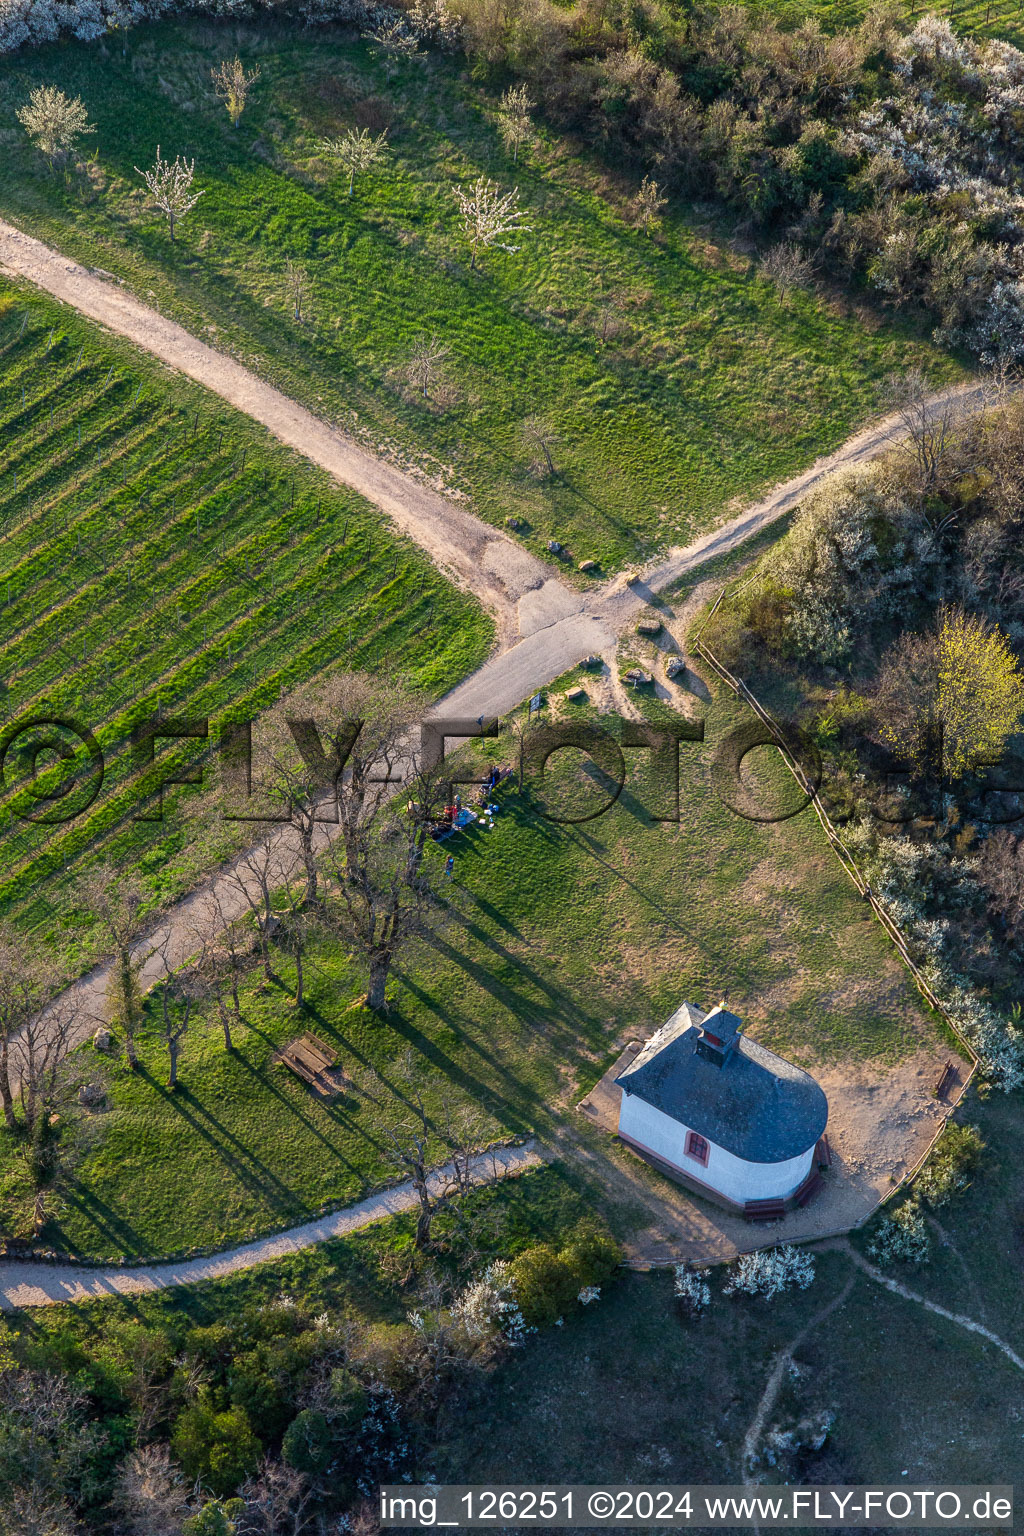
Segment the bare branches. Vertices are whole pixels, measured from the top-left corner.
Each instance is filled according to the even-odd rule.
[[[158,144],[154,166],[145,171],[136,166],[135,170],[143,179],[155,203],[168,219],[171,241],[175,239],[175,224],[185,217],[204,194],[203,190],[192,192],[195,160],[187,161],[177,155],[173,163],[162,158],[161,149]]]
[[[496,248],[511,253],[517,252],[521,247],[508,242],[507,236],[529,232],[530,226],[522,223],[524,215],[519,206],[518,187],[503,195],[497,185],[485,178],[480,178],[467,190],[453,185],[452,190],[458,204],[463,236],[468,242],[471,252],[471,270],[475,269],[478,252],[482,249]]]
[[[261,76],[259,66],[247,72],[238,55],[234,59],[222,61],[211,73],[215,93],[225,104],[233,126],[237,127],[253,86]]]
[[[541,450],[547,474],[553,478],[556,474],[556,469],[552,455],[552,449],[560,440],[559,434],[549,419],[541,414],[534,414],[524,419],[521,429],[525,441],[530,445]]]
[[[141,1020],[141,1001],[138,984],[139,961],[134,954],[134,948],[144,926],[142,910],[146,892],[136,877],[118,872],[107,863],[96,868],[78,884],[76,896],[97,919],[113,952],[114,964],[111,982],[111,998],[116,1018],[124,1029],[129,1064],[134,1069],[138,1067],[135,1039]]]
[[[761,270],[776,288],[784,303],[793,287],[803,287],[809,282],[814,266],[796,244],[791,242],[782,242],[770,248],[761,262]]]
[[[302,310],[309,296],[309,284],[307,276],[303,268],[289,258],[286,260],[285,271],[286,285],[294,321],[298,324],[302,319]]]
[[[374,138],[366,128],[348,130],[337,138],[320,140],[318,146],[320,152],[337,159],[349,174],[348,196],[352,195],[356,176],[368,170],[388,153],[386,130]]]
[[[916,473],[918,493],[923,496],[934,486],[944,460],[952,447],[957,426],[957,415],[952,402],[941,398],[937,401],[932,401],[926,379],[920,369],[914,368],[899,376],[892,376],[888,382],[888,397],[895,408]]]
[[[406,365],[406,377],[409,383],[420,392],[425,400],[436,380],[443,376],[444,365],[451,354],[451,349],[440,341],[435,333],[430,336],[419,336]]]

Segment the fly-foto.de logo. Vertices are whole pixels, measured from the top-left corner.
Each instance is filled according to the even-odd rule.
[[[642,807],[653,821],[680,821],[680,778],[687,753],[709,753],[710,787],[727,809],[743,819],[767,823],[787,820],[807,809],[823,783],[822,758],[814,742],[791,721],[768,725],[756,718],[731,728],[712,746],[706,745],[704,720],[649,723],[609,716],[608,723],[557,721],[517,728],[486,715],[472,719],[431,716],[410,733],[408,745],[369,780],[398,787],[418,776],[469,784],[485,780],[489,770],[445,757],[449,743],[507,735],[521,784],[530,790],[532,811],[555,824],[582,824],[604,815],[618,802],[630,777],[630,760],[645,753],[650,803]],[[204,717],[156,714],[137,720],[125,741],[103,747],[92,729],[68,716],[36,714],[19,717],[0,730],[0,793],[12,818],[44,825],[64,825],[87,813],[100,794],[115,756],[126,752],[133,820],[161,821],[166,789],[180,785],[218,789],[224,819],[267,823],[289,819],[262,797],[252,771],[258,723],[249,719],[213,722]],[[286,717],[287,732],[325,822],[338,820],[337,802],[363,723],[358,719],[327,723],[307,717]],[[918,785],[917,801],[908,792],[912,771],[895,762],[885,776],[890,793],[874,813],[884,822],[903,823],[919,815],[922,790],[941,805],[949,798],[938,755],[936,770]],[[1003,766],[990,784],[974,789],[974,818],[1003,824],[1024,818],[1024,777]],[[747,755],[764,746],[782,750],[794,775],[792,794],[783,797],[743,770]],[[571,806],[560,803],[552,785],[562,752],[574,751],[584,787]],[[189,760],[189,743],[198,744]]]

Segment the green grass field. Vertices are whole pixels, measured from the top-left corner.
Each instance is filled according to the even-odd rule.
[[[11,59],[0,82],[0,212],[88,263],[101,265],[315,409],[443,477],[494,522],[514,512],[530,523],[527,541],[540,554],[552,536],[607,568],[701,531],[726,504],[802,467],[878,409],[886,376],[915,362],[937,380],[954,376],[957,364],[905,327],[804,292],[784,303],[749,259],[714,239],[704,209],[675,208],[656,240],[628,228],[625,214],[636,184],[600,168],[586,147],[538,131],[537,143],[514,167],[499,143],[495,110],[498,94],[468,80],[459,61],[433,54],[389,80],[351,31],[191,21],[136,29],[127,35],[125,56],[114,43],[65,43]],[[50,173],[14,118],[32,86],[58,78],[63,89],[84,99],[98,132],[83,144],[89,160],[67,177]],[[452,188],[480,175],[520,189],[528,227],[516,255],[492,251],[473,272],[459,237]],[[157,146],[193,157],[204,196],[172,245],[133,168],[151,164]],[[391,154],[347,196],[347,177],[317,150],[319,140],[356,124],[388,129]],[[417,337],[434,333],[449,349],[450,402],[436,410],[411,396],[400,375]],[[212,93],[210,67],[236,51],[263,73],[237,131]],[[531,466],[540,452],[523,439],[523,419],[540,412],[554,427],[556,477],[540,478]],[[286,267],[289,260],[305,275],[311,291],[301,324],[292,321]]]
[[[80,923],[61,919],[70,877],[97,856],[135,865],[147,876],[155,903],[178,894],[250,827],[192,813],[196,792],[169,797],[163,822],[133,819],[153,805],[130,762],[131,726],[158,712],[210,719],[210,739],[172,748],[179,763],[203,754],[209,788],[217,782],[210,756],[221,720],[255,715],[286,689],[345,656],[354,666],[395,666],[424,688],[438,694],[487,655],[492,626],[473,600],[452,588],[414,546],[396,536],[375,509],[273,443],[262,430],[51,304],[9,289],[0,294],[0,729],[6,750],[0,804],[0,907],[46,936],[74,963],[89,953]],[[33,743],[55,733],[24,723],[35,717],[65,718],[94,732],[106,760],[103,787],[83,815],[51,825],[26,818],[84,805],[88,789],[49,809],[31,797]],[[73,731],[55,734],[84,757]],[[53,758],[45,752],[34,764],[43,774]]]
[[[590,1135],[594,1145],[581,1165],[593,1199],[624,1230],[636,1219],[603,1177],[609,1145],[571,1110],[637,1028],[662,1022],[683,999],[709,1003],[724,995],[759,1038],[808,1066],[841,1058],[892,1064],[934,1036],[908,977],[831,854],[813,815],[768,825],[744,820],[721,805],[708,778],[714,744],[741,713],[726,700],[709,707],[706,744],[682,747],[680,823],[654,819],[672,810],[665,783],[653,776],[645,753],[627,751],[630,779],[612,812],[573,828],[541,820],[532,793],[506,789],[494,831],[473,828],[456,842],[454,905],[449,926],[403,961],[394,979],[392,1011],[383,1022],[356,1003],[364,983],[345,955],[321,946],[307,964],[308,1009],[299,1019],[292,1004],[293,963],[281,957],[281,985],[247,987],[237,1055],[226,1055],[215,1015],[186,1038],[178,1093],[165,1092],[166,1056],[155,1037],[145,1045],[142,1077],[114,1068],[109,1110],[92,1118],[90,1146],[46,1234],[61,1247],[92,1255],[151,1254],[219,1244],[302,1219],[324,1201],[352,1201],[395,1174],[381,1130],[401,1120],[409,1081],[418,1083],[434,1116],[444,1099],[477,1115],[479,1138],[534,1132],[553,1145]],[[354,1088],[333,1106],[316,1101],[302,1084],[269,1062],[274,1049],[308,1027],[335,1044]],[[24,1232],[30,1207],[23,1154],[3,1138],[2,1224]],[[586,794],[600,806],[605,794],[585,778]]]
[[[898,0],[896,10],[911,21],[930,11],[951,20],[957,32],[972,36],[989,36],[1007,40],[1019,47],[1024,43],[1024,9],[1018,0],[946,0],[945,4],[927,5],[918,0]],[[827,30],[834,31],[855,25],[868,10],[864,0],[755,0],[754,8],[774,15],[787,24],[798,24],[805,16],[816,16]]]

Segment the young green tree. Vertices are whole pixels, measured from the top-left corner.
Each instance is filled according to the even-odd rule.
[[[661,210],[667,205],[667,197],[662,194],[660,184],[645,174],[639,189],[630,203],[631,219],[635,227],[641,228],[647,236],[661,225]]]
[[[517,163],[519,150],[531,140],[533,131],[530,113],[535,105],[524,85],[510,87],[503,95],[499,109],[498,130],[506,149],[513,153],[513,164]]]
[[[246,105],[251,89],[261,76],[259,66],[247,71],[237,55],[234,59],[223,61],[211,72],[216,96],[225,103],[232,125],[237,127]]]
[[[27,104],[18,110],[17,116],[29,136],[52,165],[65,163],[81,135],[95,132],[95,126],[89,123],[86,109],[80,98],[70,98],[56,86],[41,86],[32,90]]]
[[[318,146],[321,153],[337,159],[349,174],[348,196],[352,196],[356,176],[368,170],[388,152],[386,131],[374,137],[364,128],[347,130],[339,137],[332,139],[322,139]]]
[[[887,652],[880,669],[874,712],[880,737],[920,771],[931,769],[954,781],[986,763],[997,761],[1024,714],[1024,675],[1001,630],[986,620],[954,608],[942,611],[936,631],[926,635],[903,635]]]

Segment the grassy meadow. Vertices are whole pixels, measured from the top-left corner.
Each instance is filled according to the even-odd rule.
[[[147,878],[155,905],[187,888],[249,828],[225,821],[193,791],[167,796],[163,821],[135,819],[154,808],[130,761],[131,727],[158,712],[210,719],[210,738],[170,747],[179,765],[205,758],[207,790],[217,783],[211,755],[222,720],[254,716],[287,689],[343,657],[358,667],[395,666],[420,686],[439,694],[485,657],[492,638],[491,623],[471,598],[452,588],[417,548],[395,534],[375,509],[274,443],[263,430],[54,305],[8,287],[0,293],[0,734],[4,749],[0,809],[0,909],[63,950],[71,967],[89,956],[88,930],[65,910],[69,881],[96,857],[136,866]],[[91,770],[67,799],[48,805],[34,797],[55,760],[44,744],[55,735],[84,770],[86,755],[75,732],[27,724],[40,718],[64,718],[93,732],[105,759],[105,778],[90,805]]]
[[[800,291],[783,300],[747,255],[714,237],[709,208],[670,208],[663,232],[648,238],[627,223],[635,181],[599,167],[588,147],[539,131],[515,166],[501,145],[495,116],[501,89],[468,80],[460,60],[433,53],[388,75],[353,31],[189,20],[134,29],[119,42],[62,43],[7,60],[0,84],[0,214],[92,265],[100,266],[318,411],[464,495],[492,522],[514,514],[530,524],[523,536],[539,554],[552,536],[607,569],[702,531],[726,505],[804,466],[879,408],[887,376],[918,363],[937,381],[954,376],[958,365],[910,329],[840,301]],[[83,99],[97,130],[68,176],[50,172],[14,117],[33,86],[52,81]],[[453,186],[480,176],[520,189],[525,226],[515,254],[492,250],[474,272],[458,232]],[[134,168],[151,164],[156,148],[194,158],[203,197],[172,243]],[[347,194],[348,178],[318,144],[354,125],[388,133],[389,155]],[[237,130],[212,92],[210,68],[235,52],[262,73]],[[402,373],[418,337],[431,335],[449,350],[444,383],[424,402]],[[524,436],[523,421],[539,414],[553,434],[554,476],[538,473],[539,448]],[[288,263],[308,287],[300,322],[294,320]]]
[[[98,1256],[171,1252],[195,1245],[214,1246],[301,1220],[325,1202],[354,1200],[394,1175],[384,1130],[402,1122],[411,1085],[417,1085],[435,1122],[448,1112],[471,1116],[475,1140],[533,1133],[555,1148],[586,1146],[577,1171],[593,1202],[624,1232],[638,1217],[604,1167],[613,1145],[572,1109],[638,1029],[663,1021],[684,998],[707,1004],[725,996],[758,1038],[808,1066],[844,1059],[894,1064],[934,1037],[911,982],[832,855],[812,814],[776,823],[748,822],[725,808],[712,790],[710,767],[715,744],[743,711],[727,699],[708,707],[705,745],[682,745],[679,823],[656,819],[672,812],[671,792],[643,752],[626,750],[629,777],[613,810],[574,827],[541,818],[536,788],[506,785],[493,831],[477,826],[434,852],[457,857],[449,922],[396,968],[388,1017],[370,1015],[359,1001],[366,983],[348,957],[326,944],[307,956],[305,1011],[295,1012],[293,961],[280,955],[274,985],[253,977],[245,992],[235,1054],[225,1053],[215,1010],[194,1026],[184,1043],[178,1091],[166,1092],[167,1055],[154,1030],[143,1046],[144,1073],[111,1067],[107,1110],[84,1117],[82,1154],[44,1234],[59,1247]],[[335,1046],[352,1086],[335,1104],[324,1104],[270,1059],[276,1048],[308,1027]],[[0,1223],[25,1232],[32,1212],[23,1148],[0,1132]],[[606,793],[563,752],[565,771],[545,778],[548,809],[601,807]],[[784,797],[787,784],[769,773],[764,791]],[[513,746],[507,738],[488,745],[508,760]]]

